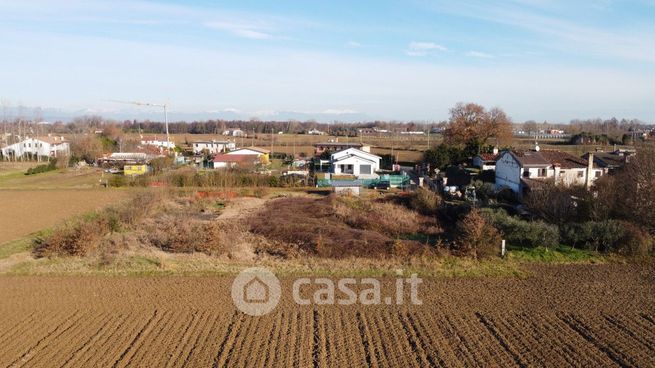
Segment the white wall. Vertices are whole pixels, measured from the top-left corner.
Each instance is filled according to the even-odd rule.
[[[214,154],[223,152],[227,150],[232,150],[236,148],[236,144],[233,142],[193,142],[193,150],[195,154],[201,154],[205,148],[211,153]]]
[[[508,153],[503,153],[496,163],[496,189],[499,190],[504,187],[508,187],[517,194],[520,190],[520,182],[522,171],[517,161]]]
[[[29,154],[43,156],[51,156],[55,157],[69,154],[70,150],[69,142],[58,142],[53,144],[32,138],[29,138],[21,142],[13,144],[3,148],[2,151],[3,156],[7,156],[11,150],[17,156],[21,156],[25,154]]]

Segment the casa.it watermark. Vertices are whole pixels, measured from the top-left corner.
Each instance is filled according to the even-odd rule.
[[[300,306],[319,305],[326,305],[345,306],[358,304],[366,306],[373,305],[401,305],[405,304],[422,305],[422,301],[418,295],[418,289],[423,280],[415,274],[404,277],[402,270],[397,270],[395,280],[385,283],[375,278],[298,278],[293,281],[290,292],[293,302]],[[275,309],[282,296],[282,287],[278,278],[269,269],[256,267],[243,270],[234,280],[231,291],[232,299],[237,309],[248,315],[261,316],[269,313]]]

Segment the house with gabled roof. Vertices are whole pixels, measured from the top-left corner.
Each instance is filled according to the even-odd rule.
[[[472,161],[474,167],[478,167],[479,169],[484,171],[487,170],[495,170],[496,162],[499,157],[499,153],[498,148],[494,148],[492,153],[481,153],[475,156]]]
[[[330,156],[330,170],[332,174],[339,175],[352,175],[359,179],[371,179],[379,177],[376,173],[380,168],[381,157],[355,148],[350,148],[334,153]]]
[[[604,175],[604,170],[594,163],[593,154],[589,155],[587,160],[565,152],[550,150],[541,151],[537,145],[534,150],[520,151],[505,151],[501,153],[496,163],[496,189],[508,188],[520,196],[531,188],[540,186],[549,179],[556,184],[568,186],[576,185],[590,187],[596,179]]]

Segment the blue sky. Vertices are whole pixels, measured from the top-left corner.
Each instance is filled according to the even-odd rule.
[[[439,120],[447,118],[449,108],[461,100],[501,107],[518,122],[530,119],[566,122],[573,118],[624,117],[655,121],[655,0],[627,1],[616,0],[400,1],[137,1],[70,0],[59,2],[41,0],[5,1],[0,1],[0,96],[14,104],[95,111],[110,115],[114,110],[127,108],[109,100],[168,101],[177,112],[230,112],[250,117],[275,118],[282,111],[293,111],[333,119],[345,114],[385,119],[410,120]]]

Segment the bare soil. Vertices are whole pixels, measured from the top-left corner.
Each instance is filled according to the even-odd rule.
[[[235,310],[230,299],[231,277],[0,277],[0,366],[58,367],[98,366],[223,367],[340,367],[383,366],[387,367],[468,366],[583,366],[604,367],[655,366],[655,271],[652,265],[600,265],[534,266],[532,277],[526,279],[494,278],[426,279],[419,289],[422,306],[298,306],[290,300],[292,279],[282,279],[283,298],[274,312],[262,317],[249,317]],[[384,287],[394,283],[394,279],[387,279]]]
[[[0,244],[26,236],[32,233],[57,224],[69,218],[69,217],[105,207],[109,204],[127,197],[128,192],[123,190],[98,189],[94,190],[65,190],[0,190],[0,203],[3,209],[0,213]]]

